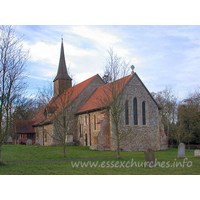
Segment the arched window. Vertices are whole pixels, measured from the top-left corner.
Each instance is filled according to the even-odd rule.
[[[85,125],[87,125],[87,116],[85,114]]]
[[[44,141],[47,142],[47,133],[45,131],[44,137]]]
[[[80,137],[82,137],[82,125],[83,124],[79,123],[79,129]]]
[[[137,103],[137,98],[134,98],[133,103],[133,109],[134,121],[134,125],[138,125],[138,116]]]
[[[146,125],[146,106],[144,100],[142,103],[142,119],[143,125]]]
[[[94,130],[96,130],[96,116],[94,114]]]
[[[125,105],[125,124],[128,125],[129,125],[129,111],[128,100],[126,100]]]

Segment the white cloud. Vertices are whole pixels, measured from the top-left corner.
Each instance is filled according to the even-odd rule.
[[[31,62],[30,71],[34,65],[40,78],[38,78],[35,73],[31,73],[32,78],[43,79],[50,79],[56,75],[59,61],[60,51],[60,38],[58,42],[57,40],[63,32],[65,40],[64,44],[66,63],[68,67],[70,66],[70,72],[74,75],[74,79],[78,83],[102,71],[106,61],[108,47],[113,47],[114,52],[120,57],[124,58],[126,61],[130,61],[130,65],[135,65],[135,70],[147,86],[150,91],[157,91],[163,89],[165,85],[171,84],[177,90],[181,92],[183,89],[186,92],[193,89],[195,85],[199,84],[198,76],[200,72],[199,70],[200,52],[199,43],[200,45],[200,38],[198,34],[199,28],[195,26],[183,27],[156,26],[152,31],[152,27],[143,27],[139,30],[136,26],[112,28],[111,26],[65,26],[60,27],[50,27],[50,32],[37,32],[36,39],[24,43],[25,49],[30,49]],[[51,35],[51,38],[46,37],[46,35]],[[33,44],[33,41],[40,41]],[[61,28],[56,31],[55,28]]]
[[[116,36],[101,30],[97,28],[89,28],[85,26],[74,26],[76,27],[72,27],[68,32],[78,35],[82,37],[88,38],[88,39],[92,40],[102,46],[108,48],[108,47],[113,45],[119,42],[121,42],[121,39],[120,39]]]
[[[40,77],[29,75],[29,79],[30,78],[41,80],[46,80],[44,81],[50,80],[46,78]]]
[[[36,62],[34,61],[38,61],[42,63],[47,63],[53,65],[57,65],[59,60],[59,54],[60,44],[58,43],[55,45],[51,44],[47,44],[43,42],[37,42],[36,44],[30,45],[27,43],[25,41],[23,45],[25,49],[30,49],[30,60]]]
[[[32,45],[29,44],[25,42],[23,44],[25,50],[29,50],[30,48],[30,60],[34,61],[38,61],[42,63],[47,63],[54,66],[57,66],[59,62],[60,52],[60,48],[61,44],[59,43],[55,44],[49,44],[42,42],[38,42]],[[69,59],[69,56],[77,56],[79,57],[92,56],[96,55],[96,52],[94,50],[90,50],[80,49],[70,44],[64,42],[64,48],[66,59],[66,63],[71,63]]]
[[[74,77],[76,81],[75,82],[76,84],[86,80],[87,79],[95,75],[96,74],[94,74],[90,72],[87,72],[83,73],[77,73]]]

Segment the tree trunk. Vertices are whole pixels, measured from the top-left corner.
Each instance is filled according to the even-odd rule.
[[[63,146],[63,157],[66,157],[65,144]]]
[[[120,159],[120,152],[118,148],[117,151],[117,158]]]
[[[171,134],[170,136],[169,127],[169,122],[167,125],[168,132],[167,130],[168,134],[168,144],[170,144]]]
[[[120,148],[119,141],[117,141],[117,157],[119,160],[120,156]]]
[[[1,151],[1,144],[0,147],[0,164],[2,164]]]

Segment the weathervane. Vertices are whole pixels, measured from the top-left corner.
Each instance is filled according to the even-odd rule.
[[[133,65],[131,65],[132,75],[134,72],[135,66]]]

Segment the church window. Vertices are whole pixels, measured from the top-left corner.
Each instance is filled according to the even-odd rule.
[[[44,137],[44,141],[47,142],[47,133],[45,133]]]
[[[146,125],[146,106],[144,100],[142,103],[142,119],[143,125]]]
[[[138,115],[137,102],[137,98],[134,98],[133,103],[133,107],[134,121],[134,125],[138,125]]]
[[[85,116],[85,125],[87,125],[87,116]]]
[[[94,114],[94,130],[96,130],[96,116]]]
[[[128,100],[126,100],[125,105],[125,124],[128,125],[129,125],[129,111]]]
[[[82,137],[82,126],[80,122],[79,124],[79,129],[80,137]]]

